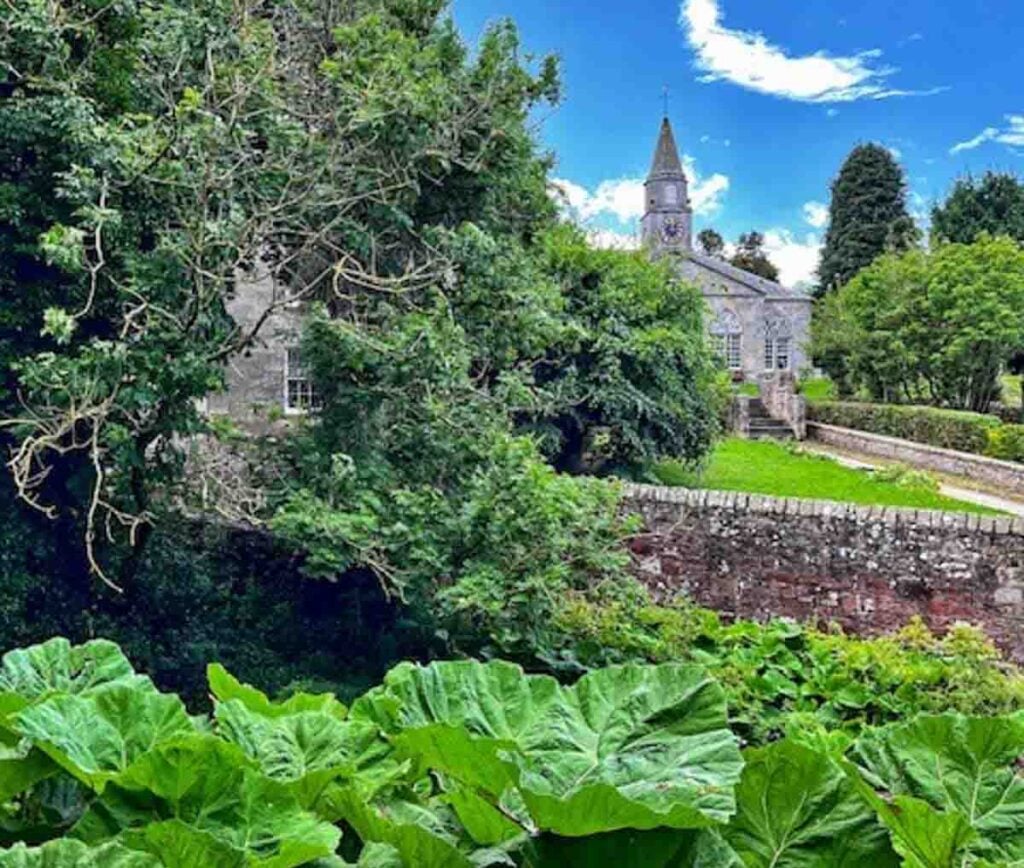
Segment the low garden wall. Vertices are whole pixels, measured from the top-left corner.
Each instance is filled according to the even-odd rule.
[[[680,593],[727,616],[760,619],[776,616],[838,624],[857,634],[876,634],[896,630],[917,614],[939,633],[960,620],[979,625],[1014,659],[1024,663],[1024,520],[775,498],[753,495],[629,485],[624,508],[643,517],[644,528],[632,541],[636,574],[662,599]]]
[[[1024,494],[1024,464],[1000,460],[857,430],[809,421],[807,428],[808,438],[839,448],[908,464],[916,468],[965,477],[1017,494]]]

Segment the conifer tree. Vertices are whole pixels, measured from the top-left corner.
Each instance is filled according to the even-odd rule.
[[[848,156],[832,186],[828,228],[819,266],[819,296],[845,284],[861,270],[885,252],[899,252],[913,247],[918,242],[919,232],[907,209],[906,200],[906,184],[903,171],[889,150],[879,144],[858,145]]]
[[[946,201],[933,209],[931,234],[933,241],[971,244],[983,233],[995,236],[1005,235],[1024,243],[1024,184],[1014,174],[989,171],[980,179],[969,176],[958,179]]]

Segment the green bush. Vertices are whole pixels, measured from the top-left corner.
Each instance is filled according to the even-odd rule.
[[[921,406],[848,402],[823,401],[809,403],[808,418],[816,422],[914,441],[938,447],[979,454],[987,453],[992,431],[1000,426],[1000,420],[995,416]]]
[[[1018,424],[1005,424],[990,431],[988,447],[986,453],[989,457],[1020,462],[1024,462],[1024,425]]]

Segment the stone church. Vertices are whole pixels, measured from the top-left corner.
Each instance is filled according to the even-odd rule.
[[[704,255],[693,248],[693,213],[688,193],[688,185],[670,122],[666,117],[662,124],[649,176],[645,185],[645,212],[642,223],[643,245],[655,256],[672,256],[680,277],[699,287],[710,308],[708,323],[709,333],[723,361],[737,379],[756,380],[766,372],[788,370],[797,373],[808,364],[807,349],[812,302],[809,295],[741,270],[720,259]]]
[[[808,295],[746,273],[721,260],[697,253],[692,246],[693,215],[686,178],[668,118],[663,122],[649,178],[646,183],[646,213],[643,219],[643,241],[654,256],[673,256],[681,277],[699,286],[710,307],[709,332],[722,358],[736,379],[756,380],[767,371],[789,370],[797,372],[806,364],[805,350],[812,304]],[[299,350],[305,306],[299,302],[278,307],[265,323],[255,344],[229,364],[227,392],[210,396],[205,403],[207,411],[227,415],[248,426],[260,427],[283,416],[303,414],[317,401]],[[241,328],[250,328],[288,292],[268,277],[244,282],[227,308]]]

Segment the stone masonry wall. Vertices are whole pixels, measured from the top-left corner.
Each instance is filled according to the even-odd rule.
[[[960,620],[981,626],[1013,659],[1024,661],[1024,520],[772,498],[753,495],[629,485],[625,508],[644,517],[644,529],[632,542],[637,574],[662,599],[683,592],[697,603],[732,617],[763,619],[775,615],[823,623],[836,622],[854,633],[869,635],[897,630],[917,613],[939,633]]]
[[[809,438],[838,448],[908,464],[916,468],[965,477],[1018,494],[1024,494],[1024,464],[990,458],[876,434],[809,421],[806,426]]]

